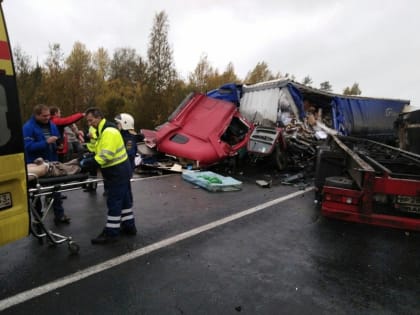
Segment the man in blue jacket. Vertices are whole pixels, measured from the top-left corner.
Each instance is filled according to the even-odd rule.
[[[58,161],[57,146],[62,137],[57,127],[50,120],[50,111],[48,106],[41,104],[34,106],[32,117],[23,125],[23,132],[25,151],[25,155],[26,163],[33,163],[35,159],[40,157],[49,161]],[[61,193],[55,192],[53,195],[53,206],[55,218],[54,219],[55,224],[70,224],[70,218],[65,215],[62,203]],[[36,206],[40,209],[40,204]]]

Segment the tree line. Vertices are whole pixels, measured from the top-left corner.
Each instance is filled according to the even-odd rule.
[[[117,114],[123,112],[131,113],[136,119],[136,128],[152,129],[163,123],[188,93],[192,91],[205,92],[216,88],[225,83],[233,82],[250,84],[280,78],[288,78],[296,81],[295,77],[289,74],[273,73],[266,62],[260,61],[242,80],[236,75],[233,63],[229,62],[224,71],[220,71],[212,67],[206,54],[202,55],[193,72],[189,74],[186,80],[182,79],[175,68],[172,50],[168,41],[169,21],[164,10],[155,15],[150,35],[146,59],[139,55],[135,49],[127,47],[116,49],[111,56],[104,47],[90,52],[82,42],[75,42],[69,55],[65,56],[59,43],[50,44],[45,64],[32,64],[31,59],[20,47],[14,47],[13,52],[22,117],[25,121],[31,116],[34,105],[41,103],[51,106],[58,106],[64,115],[69,115],[75,112],[84,111],[87,107],[95,106],[102,109],[106,117],[112,119]],[[354,83],[352,87],[347,87],[342,93],[349,95],[361,95],[358,84]],[[332,85],[327,81],[320,84],[320,90],[332,91]],[[308,86],[312,86],[312,79],[307,75],[301,82]]]

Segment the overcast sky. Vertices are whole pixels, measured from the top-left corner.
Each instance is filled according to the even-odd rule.
[[[238,76],[242,79],[258,62],[265,61],[273,73],[279,72],[293,74],[300,83],[307,74],[313,79],[316,88],[320,82],[329,81],[335,93],[342,93],[343,89],[357,81],[364,96],[410,99],[412,105],[420,106],[420,0],[350,0],[346,1],[322,0],[155,0],[150,1],[126,0],[3,0],[3,7],[13,48],[18,45],[34,61],[44,62],[50,44],[59,43],[66,56],[70,52],[74,43],[80,40],[91,52],[102,46],[112,55],[116,48],[127,47],[136,49],[137,53],[145,58],[155,14],[163,10],[167,13],[169,20],[169,42],[173,50],[175,66],[184,79],[192,72],[203,54],[207,54],[210,64],[222,72],[231,61]]]

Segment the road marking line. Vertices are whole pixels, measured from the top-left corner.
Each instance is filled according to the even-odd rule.
[[[309,187],[304,190],[298,191],[290,194],[267,202],[221,219],[212,222],[174,236],[136,250],[118,257],[110,259],[94,266],[90,267],[41,286],[25,291],[0,301],[0,311],[10,307],[27,301],[36,297],[52,291],[88,277],[116,266],[160,249],[174,244],[183,240],[233,221],[275,205],[313,190],[315,187]]]

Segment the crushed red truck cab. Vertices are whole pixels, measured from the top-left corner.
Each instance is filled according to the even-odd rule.
[[[237,155],[240,149],[246,147],[248,141],[254,126],[241,116],[237,107],[233,103],[208,97],[205,94],[196,94],[190,94],[179,106],[169,118],[167,122],[156,131],[156,147],[159,152],[163,152],[168,155],[176,156],[180,160],[193,163],[197,167],[209,166],[229,157]]]

